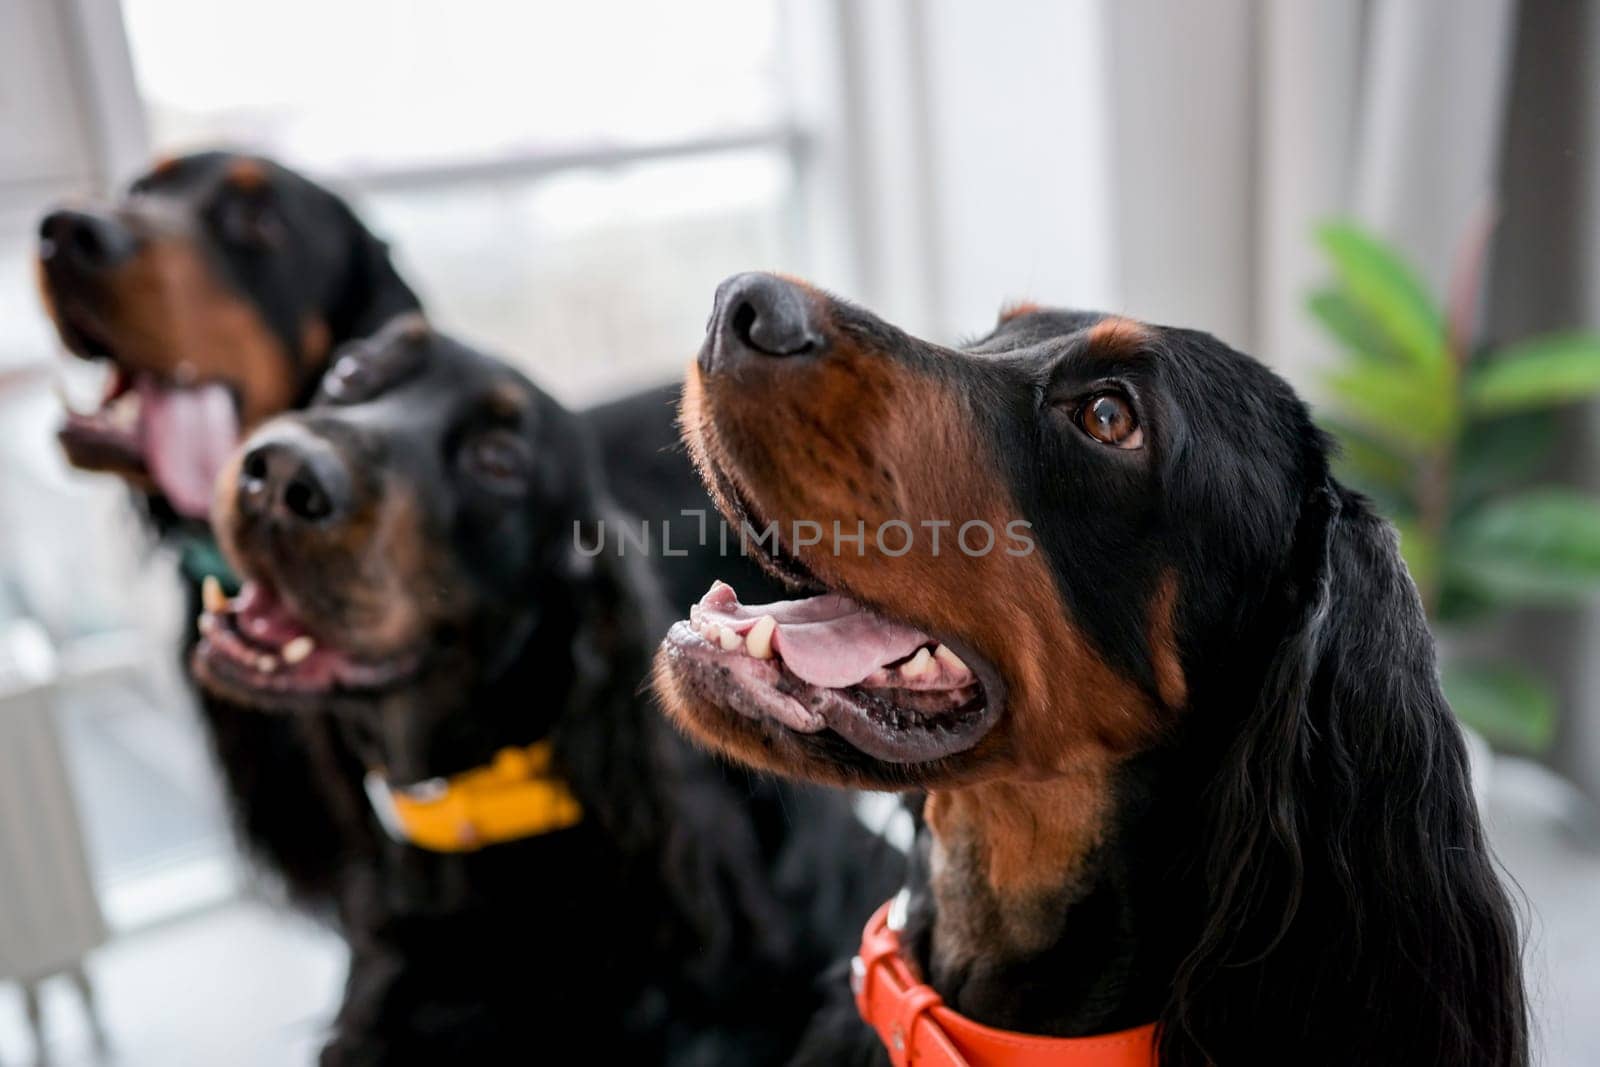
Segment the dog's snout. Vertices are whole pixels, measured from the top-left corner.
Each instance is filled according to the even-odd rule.
[[[40,224],[38,253],[41,260],[48,264],[62,264],[88,271],[110,269],[130,258],[136,249],[136,239],[128,229],[113,219],[86,212],[70,210],[58,210],[46,216]]]
[[[814,303],[809,293],[799,285],[774,275],[763,273],[745,273],[730,278],[719,286],[715,300],[711,329],[713,335],[703,354],[703,361],[733,360],[747,355],[759,357],[791,357],[815,352],[822,347],[824,336],[815,320]]]
[[[238,483],[239,505],[245,513],[291,523],[329,524],[348,512],[351,499],[351,483],[348,470],[334,449],[319,442],[289,438],[270,438],[251,447],[240,461]]]

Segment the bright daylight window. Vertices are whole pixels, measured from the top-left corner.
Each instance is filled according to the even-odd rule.
[[[251,6],[195,0],[125,0],[127,28],[156,150],[178,150],[224,140],[278,157],[348,192],[395,249],[436,319],[515,360],[565,400],[581,402],[674,373],[697,343],[709,294],[722,275],[750,267],[789,266],[795,138],[781,92],[776,1],[698,0],[686,5],[631,2],[541,3],[284,0],[267,19]]]

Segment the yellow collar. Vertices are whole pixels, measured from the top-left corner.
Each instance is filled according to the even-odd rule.
[[[367,773],[366,787],[370,802],[387,831],[396,839],[430,851],[453,853],[470,851],[571,827],[581,821],[583,810],[565,782],[551,774],[552,748],[547,740],[524,747],[502,749],[490,763],[446,778],[435,778],[404,788],[391,788],[381,770]]]

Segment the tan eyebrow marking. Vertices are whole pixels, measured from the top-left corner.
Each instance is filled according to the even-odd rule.
[[[1098,321],[1089,329],[1087,337],[1091,347],[1112,350],[1125,350],[1137,347],[1147,342],[1151,336],[1150,330],[1142,323],[1120,316],[1109,316]]]
[[[998,324],[1005,324],[1017,318],[1042,310],[1039,304],[1032,301],[1020,300],[1009,302],[1001,307],[998,318]]]
[[[497,416],[510,419],[520,416],[527,410],[528,404],[527,398],[521,389],[513,383],[502,383],[495,386],[488,395],[486,403],[490,411]]]
[[[241,157],[234,160],[229,166],[226,173],[226,180],[237,188],[248,191],[260,188],[267,183],[268,175],[266,168],[261,161],[246,157]]]

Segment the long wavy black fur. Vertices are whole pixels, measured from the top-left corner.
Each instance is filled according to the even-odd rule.
[[[1186,706],[1157,744],[1118,768],[1113,825],[1078,871],[1058,936],[1037,951],[1013,959],[998,952],[961,976],[954,996],[1009,1011],[1010,1025],[1029,1034],[1083,1035],[1158,1021],[1160,1067],[1229,1067],[1260,1064],[1324,1067],[1525,1067],[1530,1056],[1519,930],[1477,812],[1461,730],[1441,691],[1432,636],[1392,528],[1329,474],[1330,445],[1286,384],[1204,334],[1165,330],[1160,341],[1169,398],[1187,417],[1172,420],[1162,484],[1161,558],[1131,554],[1090,565],[1079,548],[1083,526],[1042,495],[1029,499],[1037,514],[1063,522],[1058,572],[1096,592],[1143,568],[1171,566],[1182,591],[1173,610],[1189,688]],[[842,989],[800,1046],[795,1065],[884,1064],[888,1056]],[[926,860],[913,862],[905,946],[926,969],[938,903]],[[1136,663],[1146,645],[1103,628],[1105,645]],[[1140,601],[1131,597],[1093,600],[1101,616]]]
[[[1522,1066],[1529,1054],[1519,943],[1513,908],[1497,877],[1473,797],[1462,734],[1439,688],[1433,645],[1417,592],[1402,564],[1395,534],[1360,498],[1329,480],[1304,509],[1281,631],[1252,710],[1221,745],[1220,766],[1206,791],[1196,868],[1205,890],[1200,939],[1182,963],[1162,1023],[1161,1062],[1164,1066],[1245,1063]]]

